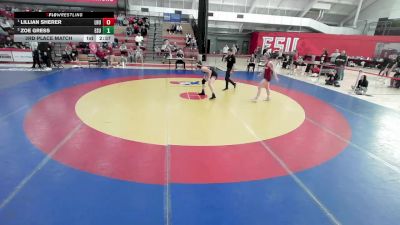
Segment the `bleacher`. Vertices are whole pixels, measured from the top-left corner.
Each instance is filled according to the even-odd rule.
[[[164,39],[168,39],[172,45],[176,42],[176,43],[178,47],[183,49],[185,57],[187,58],[191,58],[195,57],[196,58],[198,54],[198,49],[196,48],[186,47],[185,34],[191,34],[194,38],[194,33],[192,28],[190,24],[188,23],[180,23],[183,29],[182,30],[182,34],[180,33],[170,34],[167,30],[175,23],[165,22],[164,21],[162,28],[162,38]],[[176,52],[172,52],[172,57],[176,57]]]

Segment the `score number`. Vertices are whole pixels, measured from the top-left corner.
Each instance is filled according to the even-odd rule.
[[[115,19],[113,18],[103,18],[103,26],[114,26],[115,22]]]

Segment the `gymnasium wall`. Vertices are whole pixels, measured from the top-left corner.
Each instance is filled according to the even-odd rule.
[[[393,43],[400,43],[400,36],[376,36],[354,35],[336,35],[317,33],[305,33],[283,32],[253,32],[252,34],[249,53],[252,53],[257,46],[272,48],[274,50],[278,50],[282,48],[286,51],[292,51],[293,49],[297,49],[300,55],[308,54],[315,55],[320,55],[324,49],[327,49],[330,55],[335,49],[345,50],[349,56],[375,57],[377,46],[381,46],[382,44]]]

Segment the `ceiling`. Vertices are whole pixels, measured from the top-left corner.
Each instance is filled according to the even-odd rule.
[[[321,22],[331,25],[338,25],[352,13],[356,11],[360,0],[209,0],[209,11],[219,11],[243,13],[250,13],[271,15],[290,16],[296,17],[301,16],[308,18],[317,19]],[[194,9],[198,9],[198,0],[129,0],[132,5],[152,6],[173,8]],[[318,18],[321,12],[323,12],[322,17]],[[368,0],[364,0],[364,2],[368,2]]]

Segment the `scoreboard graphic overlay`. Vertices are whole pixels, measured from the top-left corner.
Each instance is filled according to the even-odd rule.
[[[114,26],[115,20],[113,12],[16,12],[14,21],[15,27],[15,33],[14,40],[17,42],[108,42],[114,40]]]

